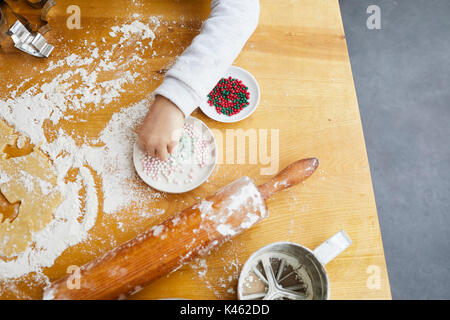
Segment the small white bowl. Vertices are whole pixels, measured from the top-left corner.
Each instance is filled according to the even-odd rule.
[[[231,66],[223,77],[223,78],[227,78],[231,76],[232,78],[236,78],[242,81],[248,88],[250,94],[249,101],[249,105],[242,110],[238,113],[231,116],[220,114],[216,111],[215,107],[208,104],[208,98],[206,95],[200,105],[202,112],[210,118],[220,122],[227,123],[232,123],[240,121],[250,116],[256,109],[259,103],[260,99],[260,88],[258,83],[251,73],[239,67]]]
[[[207,165],[201,168],[195,163],[187,163],[183,164],[184,173],[176,172],[174,174],[174,178],[181,180],[178,184],[168,180],[164,177],[160,175],[158,181],[144,172],[142,165],[141,160],[145,155],[136,142],[134,146],[133,157],[134,165],[138,174],[143,181],[151,187],[157,190],[168,193],[182,193],[190,191],[198,187],[209,178],[217,162],[217,147],[214,136],[210,129],[200,120],[193,117],[188,117],[185,122],[192,124],[196,128],[201,131],[205,139],[212,141],[210,151],[211,153]],[[192,182],[185,183],[182,178],[186,178],[186,173],[190,171],[192,167],[193,173],[193,177]]]

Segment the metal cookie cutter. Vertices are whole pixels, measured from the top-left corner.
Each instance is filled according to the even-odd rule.
[[[323,243],[313,251],[298,244],[287,242],[274,243],[264,247],[252,254],[242,269],[238,283],[238,299],[244,300],[328,300],[330,292],[328,276],[324,266],[348,247],[352,243],[346,232],[342,230]]]
[[[38,32],[33,34],[18,20],[17,20],[12,27],[8,30],[7,34],[11,36],[15,44],[15,47],[23,51],[36,57],[44,57],[48,58],[50,54],[53,50],[55,46],[48,44],[45,38]]]

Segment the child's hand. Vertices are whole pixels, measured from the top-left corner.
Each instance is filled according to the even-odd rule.
[[[169,155],[176,147],[181,136],[184,123],[184,115],[178,107],[169,100],[159,95],[157,95],[154,102],[146,116],[141,126],[138,131],[138,142],[141,148],[145,151],[152,157],[157,157],[163,161],[168,159]]]

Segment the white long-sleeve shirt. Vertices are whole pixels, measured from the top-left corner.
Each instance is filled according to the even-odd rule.
[[[180,55],[172,68],[168,71],[162,84],[155,90],[154,94],[162,95],[171,101],[188,117],[213,88],[238,56],[248,39],[257,27],[260,9],[258,0],[213,0],[211,4],[211,12],[209,18],[204,22],[200,34],[194,38],[191,45]]]

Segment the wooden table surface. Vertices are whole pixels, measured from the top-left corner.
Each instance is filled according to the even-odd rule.
[[[334,0],[309,0],[285,1],[261,0],[260,25],[234,63],[251,72],[259,82],[262,94],[258,110],[249,118],[236,124],[223,124],[212,121],[197,110],[194,115],[202,120],[211,128],[220,130],[224,135],[227,129],[252,129],[279,130],[279,169],[300,158],[315,156],[320,160],[320,168],[306,183],[279,194],[268,201],[270,217],[213,252],[202,262],[198,261],[149,285],[131,298],[138,299],[151,299],[175,297],[194,299],[234,299],[239,270],[252,252],[272,242],[289,241],[299,243],[312,249],[343,228],[354,242],[349,248],[326,266],[330,278],[332,299],[391,299],[390,290],[365,144],[338,1]],[[0,72],[6,76],[0,81],[0,92],[4,97],[9,91],[7,84],[20,83],[25,73],[36,81],[40,80],[40,70],[73,52],[82,55],[84,43],[101,43],[101,38],[107,36],[111,27],[130,20],[135,12],[142,17],[158,16],[162,23],[153,45],[156,55],[150,51],[141,55],[146,62],[138,71],[151,76],[128,87],[114,105],[87,117],[85,122],[61,124],[66,128],[95,137],[105,126],[114,111],[139,101],[154,90],[162,80],[162,73],[187,46],[200,29],[202,21],[209,15],[209,0],[178,1],[172,0],[134,1],[125,7],[123,1],[58,0],[57,7],[50,11],[49,17],[53,30],[45,37],[57,47],[49,59],[37,59],[24,54],[9,46],[4,46],[0,52]],[[91,239],[68,249],[57,259],[53,267],[45,269],[44,273],[52,280],[64,275],[68,265],[81,265],[153,225],[167,218],[222,186],[244,175],[249,175],[259,184],[267,179],[260,171],[263,164],[222,164],[218,165],[208,182],[192,192],[180,195],[168,195],[148,206],[165,209],[165,213],[139,220],[139,211],[131,207],[120,215],[125,231],[117,228],[117,217],[99,213],[96,226],[90,231]],[[41,298],[43,283],[28,281],[23,277],[11,292],[3,291],[3,298]],[[69,30],[66,26],[66,8],[73,3],[81,7],[81,30]],[[226,145],[221,152],[226,153],[230,147]],[[29,9],[22,9],[23,14],[31,13]]]

